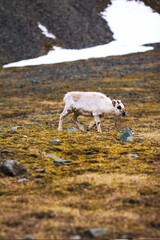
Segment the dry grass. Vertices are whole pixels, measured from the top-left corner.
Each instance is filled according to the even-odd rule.
[[[154,141],[158,143],[160,142],[160,131],[153,131],[155,132],[151,132],[143,133],[142,135],[146,141]]]

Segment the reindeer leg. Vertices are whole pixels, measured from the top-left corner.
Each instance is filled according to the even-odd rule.
[[[96,125],[96,123],[92,123],[94,124],[87,126],[87,131],[89,131],[93,129]]]
[[[95,123],[97,127],[98,132],[101,132],[100,121],[99,116],[97,115],[94,116]]]
[[[72,118],[73,122],[75,122],[79,129],[83,131],[84,131],[84,126],[78,121],[78,117],[79,115],[75,113],[74,114]]]
[[[65,117],[70,113],[71,113],[71,110],[66,107],[65,107],[63,111],[60,115],[59,123],[58,130],[61,131],[62,131],[62,124]]]

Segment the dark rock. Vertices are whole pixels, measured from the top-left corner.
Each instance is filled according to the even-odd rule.
[[[122,133],[120,137],[120,141],[125,142],[131,142],[133,138],[133,136],[131,130],[128,128],[126,128],[123,133]]]
[[[60,145],[61,143],[62,142],[58,139],[54,139],[56,140],[50,140],[50,143],[54,145]]]
[[[84,234],[89,237],[94,237],[95,238],[102,237],[108,233],[108,229],[106,228],[90,228],[92,229],[88,229],[84,231]]]
[[[12,177],[26,174],[27,172],[26,168],[20,163],[13,160],[5,160],[0,164],[0,168],[4,175],[5,174],[7,176],[12,176]]]
[[[0,128],[0,133],[3,133],[5,131],[1,129]]]

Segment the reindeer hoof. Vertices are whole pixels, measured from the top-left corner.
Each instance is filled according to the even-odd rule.
[[[91,127],[90,129],[90,125],[86,127],[86,131],[90,131]]]

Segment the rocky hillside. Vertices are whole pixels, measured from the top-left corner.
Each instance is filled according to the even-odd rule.
[[[110,2],[109,0],[102,1],[94,0],[87,0],[83,1],[79,0],[38,0],[33,1],[5,0],[1,0],[0,8],[1,14],[0,26],[1,32],[0,43],[1,47],[0,52],[0,64],[2,64],[21,59],[25,59],[44,54],[54,45],[52,44],[68,48],[83,48],[109,42],[113,39],[112,34],[105,20],[100,16],[99,12],[103,10]],[[57,40],[46,38],[38,27],[38,22],[46,26],[49,32],[51,32],[56,36]]]
[[[0,10],[1,14],[0,23],[0,33],[1,31],[0,40],[0,65],[22,59],[32,58],[46,53],[54,45],[69,48],[76,48],[76,49],[94,46],[94,45],[107,43],[113,40],[113,34],[110,29],[105,20],[101,17],[100,12],[104,10],[111,2],[110,0],[43,0],[33,0],[35,1],[27,0],[22,1],[16,0],[0,0]],[[56,36],[56,39],[46,38],[38,27],[38,22],[46,26],[48,30]],[[159,2],[144,0],[145,4],[152,7],[156,11],[160,12],[160,7]]]

